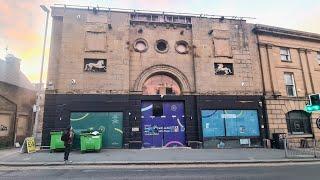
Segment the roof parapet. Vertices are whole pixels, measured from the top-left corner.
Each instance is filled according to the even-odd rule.
[[[107,11],[119,12],[134,13],[156,14],[159,15],[166,15],[185,16],[193,17],[206,18],[221,18],[237,20],[241,20],[256,19],[252,17],[230,16],[217,15],[207,14],[185,13],[171,12],[160,11],[146,10],[127,9],[125,8],[114,8],[95,6],[97,7],[91,6],[72,5],[60,4],[53,4],[55,5],[50,7],[53,8],[66,8],[75,9],[90,10]]]

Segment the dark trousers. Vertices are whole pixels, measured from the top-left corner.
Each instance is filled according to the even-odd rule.
[[[64,159],[64,160],[68,160],[70,151],[71,151],[71,144],[66,143],[65,146]]]

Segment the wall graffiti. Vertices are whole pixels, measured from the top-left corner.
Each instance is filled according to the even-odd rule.
[[[4,125],[1,124],[0,127],[0,131],[7,131],[8,129],[8,127]]]

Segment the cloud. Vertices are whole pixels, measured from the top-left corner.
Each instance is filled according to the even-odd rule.
[[[42,47],[44,30],[45,14],[40,8],[39,5],[42,3],[48,3],[51,1],[31,0],[11,0],[3,1],[5,0],[0,0],[0,10],[1,14],[0,19],[0,42],[2,42],[0,46],[1,55],[4,56],[5,54],[5,49],[8,45],[9,52],[22,59],[21,66],[22,71],[28,76],[31,81],[35,82],[40,78],[36,78],[35,74],[39,74],[41,63]]]

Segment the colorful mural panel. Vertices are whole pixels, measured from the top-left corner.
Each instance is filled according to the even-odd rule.
[[[143,140],[143,147],[147,148],[160,147],[176,147],[185,146],[185,126],[184,111],[184,107],[183,102],[165,102],[161,103],[160,102],[161,106],[159,110],[155,110],[156,106],[153,102],[143,102],[141,110],[142,112],[142,118]],[[157,115],[153,114],[156,113]]]
[[[90,127],[95,130],[100,130],[102,133],[102,142],[103,140],[102,148],[122,148],[123,140],[123,133],[122,129],[123,123],[123,116],[122,112],[72,112],[70,118],[71,124],[75,132],[75,136],[74,145],[75,149],[80,147],[80,138],[79,134],[83,131],[87,131]]]

